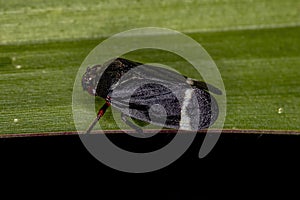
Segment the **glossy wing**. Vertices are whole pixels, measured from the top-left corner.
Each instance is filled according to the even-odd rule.
[[[111,91],[112,106],[118,109],[125,114],[136,119],[158,125],[170,128],[192,130],[206,128],[217,118],[217,105],[215,99],[205,90],[193,87],[187,83],[186,78],[175,72],[161,68],[150,66],[142,66],[130,71],[123,76],[117,83],[112,86]]]

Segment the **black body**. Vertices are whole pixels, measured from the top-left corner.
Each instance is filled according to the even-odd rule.
[[[107,100],[111,105],[119,110],[124,115],[143,121],[169,128],[188,130],[198,130],[209,127],[217,119],[219,111],[217,103],[215,99],[207,90],[221,95],[221,91],[213,86],[200,81],[190,79],[174,71],[159,67],[147,65],[121,58],[118,58],[103,65],[96,65],[91,68],[88,68],[82,79],[82,83],[83,89],[88,91],[92,95],[98,96]]]

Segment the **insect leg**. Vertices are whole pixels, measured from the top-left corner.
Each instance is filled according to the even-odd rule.
[[[125,124],[126,124],[135,130],[137,133],[142,134],[143,134],[143,130],[139,127],[135,125],[127,119],[128,116],[123,113],[121,113],[121,118]]]
[[[98,112],[98,113],[95,119],[90,125],[86,132],[86,134],[90,133],[93,128],[100,119],[103,116],[107,109],[110,105],[110,100],[108,99],[106,99],[106,103],[102,106]]]

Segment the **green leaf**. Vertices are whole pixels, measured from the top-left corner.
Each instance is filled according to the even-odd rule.
[[[10,1],[0,1],[0,112],[0,133],[27,133],[40,132],[71,131],[75,130],[72,114],[72,90],[77,71],[82,62],[91,50],[103,40],[113,34],[133,28],[148,26],[156,26],[175,29],[186,33],[197,41],[205,48],[215,61],[221,73],[227,91],[227,115],[224,129],[251,129],[300,130],[300,36],[300,19],[299,8],[300,4],[292,0],[236,1],[232,0],[216,1],[193,1],[162,0],[153,2],[147,1],[63,1],[28,1],[12,0]],[[183,62],[171,55],[158,51],[134,51],[130,56],[137,59],[146,61],[151,59],[164,62],[179,68]],[[101,121],[102,129],[114,129],[119,128],[113,121],[110,109]],[[185,71],[186,74],[193,75],[191,71]]]

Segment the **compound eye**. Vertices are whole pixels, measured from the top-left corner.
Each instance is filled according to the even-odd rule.
[[[83,90],[86,90],[87,88],[86,84],[83,80],[82,85]]]
[[[89,84],[90,81],[88,80],[86,76],[84,76],[82,80],[82,86],[84,90],[87,90],[87,88]]]

